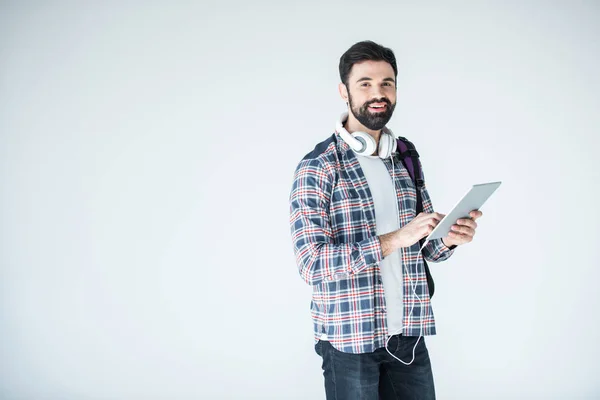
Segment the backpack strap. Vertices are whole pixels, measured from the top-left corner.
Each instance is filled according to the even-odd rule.
[[[397,137],[397,148],[399,152],[397,156],[408,171],[411,178],[416,188],[416,214],[423,212],[423,205],[421,193],[421,190],[424,186],[424,182],[419,160],[419,154],[412,142],[403,137]],[[433,297],[435,289],[435,285],[425,258],[423,257],[424,266],[428,285],[430,298]],[[421,247],[426,239],[422,238],[419,243]]]

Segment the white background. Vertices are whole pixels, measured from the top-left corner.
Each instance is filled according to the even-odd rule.
[[[473,183],[501,180],[505,182],[484,207],[476,240],[442,264],[431,266],[437,289],[433,300],[439,335],[428,339],[439,399],[600,399],[600,326],[598,202],[600,169],[596,160],[600,147],[600,3],[595,1],[375,2],[117,2],[4,2],[0,7],[0,397],[6,399],[324,399],[320,360],[314,351],[309,310],[310,290],[297,274],[289,227],[289,197],[294,169],[302,157],[333,132],[334,124],[345,105],[337,93],[339,56],[355,42],[370,39],[394,49],[398,62],[398,105],[389,126],[415,143],[421,154],[428,187],[437,210],[446,213]]]

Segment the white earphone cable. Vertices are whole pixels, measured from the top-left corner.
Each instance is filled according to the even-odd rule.
[[[420,340],[423,336],[423,314],[424,316],[423,301],[419,296],[416,291],[416,281],[413,286],[413,281],[410,276],[407,266],[403,263],[404,271],[408,277],[410,281],[412,290],[414,295],[418,299],[421,306],[420,317],[420,334],[418,339],[413,348],[412,354],[412,358],[410,362],[406,362],[392,354],[388,348],[388,343],[392,336],[402,333],[404,327],[397,331],[391,334],[389,334],[386,340],[385,347],[386,350],[391,356],[405,365],[411,365],[415,358],[416,348]],[[414,302],[412,302],[411,308],[409,313],[407,317],[406,316],[406,321],[410,321],[414,308]],[[391,159],[392,167],[392,176],[395,177],[395,166],[392,155]],[[398,215],[398,221],[400,214],[397,199],[395,202]],[[415,266],[415,275],[419,272],[416,270],[418,263]],[[393,178],[394,191],[395,189],[395,178]],[[418,254],[422,254],[422,249],[420,249]],[[414,189],[419,190],[417,187]]]

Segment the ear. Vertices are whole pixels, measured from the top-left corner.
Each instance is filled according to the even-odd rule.
[[[348,92],[346,87],[344,83],[339,83],[338,88],[339,92],[341,97],[345,103],[348,103]]]

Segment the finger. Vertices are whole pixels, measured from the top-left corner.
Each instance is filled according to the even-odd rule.
[[[484,214],[480,211],[478,210],[474,210],[469,213],[469,214],[473,220],[475,220],[481,217]]]
[[[440,222],[441,220],[438,219],[433,217],[431,217],[424,220],[422,222],[423,224],[428,225],[429,225],[435,228]]]
[[[474,220],[463,218],[457,220],[456,225],[466,226],[472,229],[476,229],[478,225],[477,224]]]
[[[463,225],[454,225],[451,227],[451,231],[457,233],[469,235],[474,235],[475,231],[475,230],[467,226]]]
[[[428,213],[420,213],[420,214],[416,216],[413,220],[416,225],[421,226],[425,226],[428,222],[432,220],[432,218],[430,214]]]
[[[452,231],[448,233],[448,236],[455,240],[458,244],[462,244],[471,242],[473,240],[473,236],[471,236],[463,234],[456,232],[452,232]]]
[[[426,220],[427,218],[428,220],[432,219],[438,221],[438,222],[442,220],[445,216],[444,214],[443,214],[435,212],[424,215]]]
[[[422,237],[424,237],[432,233],[432,232],[435,227],[435,225],[431,224],[426,224],[424,228],[424,233]]]
[[[470,236],[474,236],[475,232],[475,230],[469,227],[462,225],[454,225],[451,227],[451,231],[457,233],[466,235]]]

